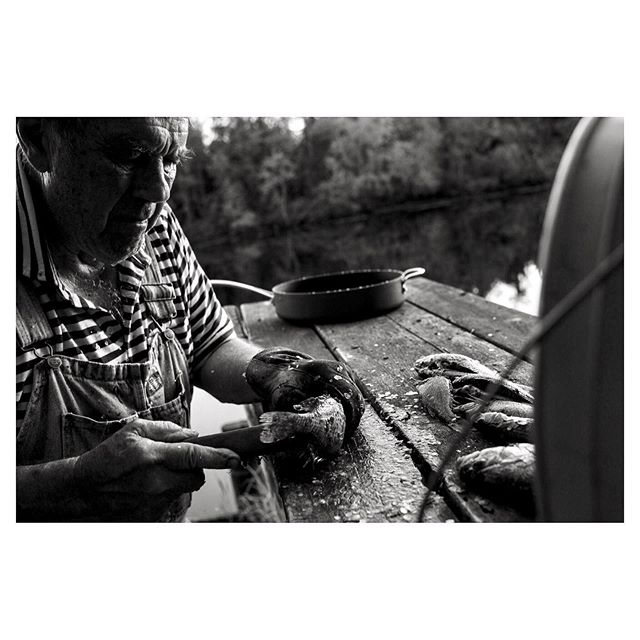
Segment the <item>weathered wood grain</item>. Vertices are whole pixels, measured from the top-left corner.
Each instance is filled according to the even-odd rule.
[[[326,465],[322,482],[318,476],[306,481],[280,478],[282,495],[292,521],[368,520],[393,521],[392,512],[380,511],[379,504],[399,504],[397,518],[408,520],[415,516],[425,489],[419,481],[438,467],[457,436],[453,428],[428,416],[420,405],[415,386],[417,378],[412,366],[419,357],[443,351],[467,355],[499,371],[506,366],[525,340],[536,321],[535,317],[513,311],[450,287],[419,278],[408,282],[408,302],[387,315],[356,322],[308,327],[296,326],[279,320],[271,303],[255,303],[242,306],[238,319],[252,341],[265,346],[283,345],[303,351],[320,358],[334,357],[350,365],[359,377],[359,383],[369,405],[359,434],[340,456]],[[449,469],[438,492],[460,519],[474,521],[518,521],[527,519],[516,511],[466,491],[460,484],[456,474]],[[454,457],[494,445],[473,428],[465,440],[456,447]],[[522,362],[510,377],[515,382],[532,384],[533,366]],[[425,519],[450,519],[450,515],[438,494]],[[409,477],[408,486],[418,488],[413,492],[392,482],[390,493],[386,491],[388,484],[379,480],[395,475]]]
[[[427,415],[420,405],[415,388],[417,378],[412,366],[417,358],[444,350],[450,342],[448,337],[459,337],[461,349],[456,351],[475,357],[488,352],[489,345],[469,347],[468,340],[462,338],[464,331],[437,318],[426,319],[425,311],[419,311],[427,327],[437,326],[439,335],[429,335],[429,343],[424,340],[420,330],[411,330],[412,310],[404,310],[354,323],[317,326],[319,334],[335,354],[354,369],[362,382],[367,399],[380,415],[385,415],[387,420],[412,450],[415,460],[425,477],[439,466],[457,435],[453,428]],[[467,492],[458,486],[457,490],[450,489],[444,495],[456,512],[473,520],[476,514],[486,513],[485,521],[513,521],[510,510]],[[456,448],[454,457],[494,445],[475,429],[471,429],[468,435]],[[528,371],[520,372],[518,379],[523,382],[530,382],[531,370],[530,365]],[[504,352],[492,355],[492,360],[506,361],[510,356]],[[456,485],[458,481],[454,476],[448,484]],[[480,344],[478,338],[471,338]]]
[[[451,353],[457,353],[471,357],[483,364],[499,372],[505,369],[513,359],[513,355],[492,343],[488,342],[473,334],[430,313],[425,313],[423,309],[408,301],[399,308],[388,315],[389,319],[421,339],[436,350]],[[522,384],[533,385],[533,365],[522,361],[508,378]]]
[[[461,520],[478,523],[483,522],[531,522],[530,517],[511,507],[503,504],[498,504],[491,500],[475,493],[469,492],[460,482],[455,471],[449,468],[445,473],[441,490],[448,504],[452,506],[456,514]]]
[[[489,302],[480,297],[425,278],[416,278],[407,282],[407,299],[420,308],[476,335],[514,355],[523,345],[536,323],[536,317]],[[533,359],[528,355],[527,359],[530,363]]]
[[[318,326],[319,333],[337,355],[354,369],[362,383],[367,398],[379,412],[387,415],[405,440],[414,448],[431,470],[437,467],[456,433],[453,427],[427,415],[419,400],[416,390],[417,377],[412,367],[418,357],[441,351],[437,347],[426,343],[416,335],[403,329],[387,315],[354,323]],[[472,430],[461,447],[461,454],[492,445],[477,430]]]
[[[299,475],[289,478],[281,471],[278,476],[281,495],[291,522],[408,522],[414,519],[424,492],[421,471],[412,463],[410,451],[404,443],[393,434],[391,427],[368,405],[357,433],[337,458],[327,461],[311,476]],[[264,346],[282,345],[303,351],[318,358],[333,359],[332,355],[313,328],[290,325],[277,317],[272,305],[265,303],[242,305],[241,315],[249,337],[254,343]],[[425,521],[439,522],[456,519],[442,498],[438,495],[426,514]]]
[[[291,522],[410,522],[414,520],[424,493],[421,475],[412,463],[407,448],[390,433],[389,429],[369,406],[365,412],[358,431],[338,457],[328,461],[310,477],[288,476],[279,475],[280,490]],[[427,513],[425,520],[431,522],[453,521],[455,517],[441,497],[437,496]]]

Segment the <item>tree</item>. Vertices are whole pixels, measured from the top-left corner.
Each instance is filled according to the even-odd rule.
[[[284,223],[288,225],[289,221],[287,207],[287,195],[290,182],[295,176],[294,166],[290,160],[280,151],[276,151],[263,160],[258,176],[262,199],[266,207],[270,208],[274,208],[279,211]]]

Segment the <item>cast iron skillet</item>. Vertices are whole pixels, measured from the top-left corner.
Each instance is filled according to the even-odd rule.
[[[274,305],[278,316],[287,321],[300,324],[318,322],[345,322],[380,315],[400,306],[404,302],[405,283],[408,279],[424,275],[425,269],[416,267],[402,271],[391,269],[378,270],[370,269],[344,271],[299,278],[278,284],[270,291],[239,282],[224,280],[210,280],[214,286],[226,286],[249,290],[269,298]]]

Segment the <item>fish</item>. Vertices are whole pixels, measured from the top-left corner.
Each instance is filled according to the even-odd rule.
[[[507,504],[529,514],[535,513],[534,481],[535,477],[535,449],[533,444],[520,443],[504,446],[490,447],[459,457],[456,463],[456,468],[460,479],[466,488],[485,496]]]
[[[365,402],[354,381],[348,368],[344,364],[334,361],[314,359],[310,356],[291,350],[275,348],[266,350],[254,356],[247,367],[245,377],[250,386],[264,399],[269,398],[269,404],[266,408],[270,410],[292,411],[294,406],[307,398],[330,395],[341,403],[346,417],[346,438],[351,437],[357,428],[365,409]],[[331,384],[327,382],[329,376]]]
[[[453,411],[453,397],[451,391],[451,384],[448,378],[441,376],[433,376],[418,384],[417,389],[421,403],[429,415],[443,421],[448,424],[453,422],[458,418]]]
[[[492,386],[498,378],[485,376],[480,374],[464,374],[452,380],[452,388],[455,400],[460,403],[481,398]],[[532,387],[515,383],[505,379],[501,379],[493,397],[496,399],[533,403]]]
[[[427,378],[433,376],[445,376],[450,379],[458,377],[462,375],[471,373],[483,375],[489,377],[498,377],[498,372],[482,364],[476,360],[467,356],[461,354],[443,353],[438,353],[420,358],[414,363],[414,368],[420,378]]]
[[[293,406],[291,411],[270,411],[262,413],[259,418],[259,424],[263,427],[260,436],[260,440],[265,443],[273,443],[294,436],[303,436],[308,439],[315,450],[324,457],[332,457],[338,453],[344,440],[346,427],[346,417],[342,404],[327,394],[316,397],[309,398]]]
[[[491,411],[479,414],[473,422],[473,425],[482,433],[493,439],[503,443],[524,442],[533,442],[533,434],[534,422],[533,418],[527,418],[511,416],[500,412]]]
[[[492,400],[483,408],[483,412],[497,412],[506,414],[513,417],[534,418],[534,409],[533,404],[522,402],[503,400]],[[480,407],[480,401],[471,401],[466,403],[457,405],[454,410],[457,414],[468,418],[474,412]]]

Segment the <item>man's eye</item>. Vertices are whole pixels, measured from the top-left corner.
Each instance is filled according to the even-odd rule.
[[[138,151],[132,150],[114,150],[109,154],[112,160],[118,164],[125,166],[132,166],[141,159],[142,153]]]
[[[163,158],[163,162],[166,168],[174,168],[181,164],[181,158],[176,156],[172,156],[174,157],[165,157]]]

